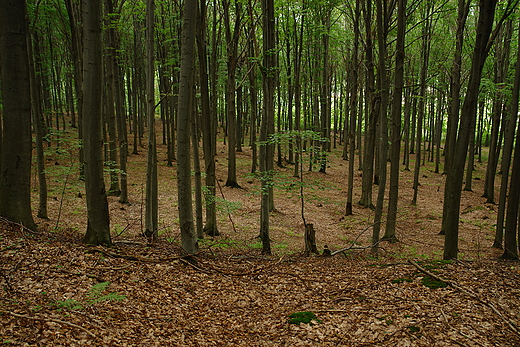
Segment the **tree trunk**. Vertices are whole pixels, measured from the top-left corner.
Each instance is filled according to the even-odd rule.
[[[452,164],[449,167],[445,185],[446,196],[443,223],[445,229],[444,260],[457,258],[458,248],[458,235],[460,204],[463,176],[467,152],[470,139],[471,130],[475,122],[477,105],[477,101],[483,67],[488,53],[486,49],[492,28],[496,4],[496,0],[480,0],[480,6],[479,17],[476,30],[477,34],[472,60],[472,65],[468,84],[468,88],[462,109],[460,128],[453,152]]]
[[[356,143],[355,139],[356,131],[356,125],[357,105],[358,101],[357,97],[359,89],[358,73],[359,63],[358,59],[360,31],[359,29],[360,15],[360,3],[356,1],[356,5],[353,25],[354,29],[354,45],[352,55],[352,78],[350,106],[350,124],[348,134],[349,157],[348,180],[347,196],[346,211],[345,215],[349,216],[353,214],[353,199],[354,177],[355,151],[355,147]],[[345,139],[345,147],[347,147],[347,139]]]
[[[397,27],[397,33],[395,70],[394,85],[391,114],[391,160],[389,186],[389,195],[387,221],[383,239],[393,241],[397,240],[395,234],[397,216],[399,185],[400,152],[401,144],[401,123],[402,101],[402,93],[404,85],[404,71],[405,49],[406,17],[406,0],[398,0]]]
[[[499,205],[497,215],[497,225],[493,247],[498,248],[502,248],[506,207],[506,201],[508,193],[507,188],[513,148],[515,136],[515,128],[518,118],[520,86],[520,59],[517,59],[515,70],[515,75],[511,99],[511,105],[509,111],[510,116],[506,127],[506,132],[504,142],[504,148],[501,166],[502,177],[500,190]],[[511,202],[511,196],[509,193],[509,203],[507,207],[508,214],[511,213],[508,228],[505,233],[509,232],[512,234],[506,234],[507,243],[505,249],[504,256],[514,258],[516,251],[516,229],[513,225],[513,217],[514,211],[509,206]],[[515,161],[520,155],[520,149],[517,147],[519,142],[517,138],[515,152]],[[520,57],[520,28],[519,26],[518,45],[517,57]],[[511,177],[516,177],[517,179],[512,179],[510,184],[512,190],[514,185],[513,181],[519,181],[518,176],[514,176],[512,172]],[[516,187],[517,192],[520,187]],[[519,130],[516,135],[520,134]]]
[[[426,81],[429,62],[429,55],[431,39],[430,39],[432,20],[430,15],[433,4],[428,4],[427,7],[425,16],[426,20],[423,29],[423,39],[421,53],[422,54],[420,84],[420,88],[418,106],[418,114],[416,126],[416,143],[415,148],[416,154],[416,158],[414,170],[414,177],[413,186],[414,192],[412,201],[412,205],[416,205],[417,201],[419,185],[419,177],[422,154],[422,138],[425,109],[426,87]]]
[[[372,191],[374,168],[375,145],[376,137],[376,129],[378,113],[376,103],[379,103],[374,97],[375,84],[373,54],[372,27],[372,1],[367,1],[364,5],[365,28],[366,32],[365,45],[366,72],[365,109],[368,114],[368,123],[365,128],[365,140],[363,160],[362,192],[359,204],[365,207],[373,208],[372,197]]]
[[[102,148],[103,144],[102,133],[102,87],[103,68],[102,49],[102,28],[101,24],[102,12],[102,0],[83,0],[83,45],[84,49],[83,66],[83,94],[84,98],[82,114],[82,118],[84,133],[83,143],[84,151],[85,184],[88,220],[86,233],[83,239],[84,243],[95,245],[111,245],[109,212],[103,174],[103,165]]]
[[[190,254],[195,254],[198,250],[197,236],[194,227],[192,201],[191,176],[190,153],[190,121],[193,117],[194,108],[193,87],[195,62],[196,58],[195,45],[197,10],[197,0],[186,0],[184,4],[184,10],[183,25],[181,43],[181,60],[179,85],[177,131],[177,175],[179,222],[180,226],[182,248],[185,253]]]
[[[32,142],[31,133],[31,102],[30,79],[27,44],[28,38],[25,1],[16,1],[0,0],[0,40],[1,84],[3,101],[3,127],[0,175],[0,215],[33,230],[37,228],[31,213],[31,192],[30,187]]]
[[[154,84],[155,80],[154,75],[155,70],[154,65],[154,15],[155,5],[154,0],[147,0],[146,7],[146,96],[146,112],[148,123],[147,175],[146,180],[146,199],[145,222],[145,228],[144,235],[154,242],[158,240],[158,192],[157,169],[157,155],[156,144],[155,121],[155,99]]]
[[[264,68],[262,74],[264,97],[264,105],[260,137],[260,141],[266,141],[271,133],[274,126],[274,97],[276,60],[276,56],[274,52],[275,46],[275,31],[274,0],[262,0],[263,36],[263,60]],[[269,231],[270,196],[272,181],[272,171],[274,166],[273,145],[265,143],[260,148],[260,169],[262,177],[261,190],[262,190],[261,199],[260,236],[262,243],[262,254],[271,254]]]
[[[199,5],[199,14],[197,43],[198,48],[199,71],[201,102],[201,111],[202,115],[201,119],[203,139],[203,148],[206,179],[205,177],[206,192],[205,190],[206,212],[206,220],[203,232],[210,236],[215,236],[219,235],[216,216],[216,180],[215,165],[216,145],[215,141],[216,137],[216,132],[215,121],[217,117],[215,110],[211,108],[209,90],[208,85],[209,81],[208,74],[208,59],[206,49],[206,0],[200,0]]]
[[[45,134],[43,116],[40,87],[41,83],[39,76],[35,70],[36,68],[34,61],[34,53],[32,47],[32,41],[30,38],[30,30],[26,29],[28,34],[27,39],[28,59],[29,65],[31,92],[31,103],[35,136],[37,160],[37,167],[39,191],[39,200],[37,217],[45,219],[48,219],[47,202],[48,193],[45,169],[44,140],[43,138]]]
[[[241,20],[241,6],[238,0],[235,0],[235,25],[232,33],[229,13],[230,1],[226,0],[223,2],[227,52],[227,71],[226,94],[226,103],[228,147],[228,171],[227,180],[225,185],[234,188],[241,188],[237,181],[236,168],[236,115],[235,98],[236,78],[235,76],[237,64],[237,58],[238,40],[240,32]]]

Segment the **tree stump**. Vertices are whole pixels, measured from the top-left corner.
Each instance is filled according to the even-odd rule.
[[[318,252],[315,239],[315,231],[313,225],[314,224],[309,223],[305,225],[305,251],[307,255],[310,255],[310,253],[318,254]]]

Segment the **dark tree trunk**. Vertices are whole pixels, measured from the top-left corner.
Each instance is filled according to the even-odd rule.
[[[262,0],[263,38],[263,59],[264,69],[262,74],[264,97],[264,105],[260,137],[260,141],[266,141],[273,131],[274,125],[274,98],[275,80],[276,56],[274,52],[275,46],[275,31],[274,0]],[[262,243],[262,254],[271,254],[269,231],[270,195],[272,192],[270,189],[272,182],[272,172],[274,164],[274,149],[272,144],[263,144],[260,148],[260,170],[263,176],[262,181],[260,228],[260,236]]]
[[[200,0],[199,5],[198,35],[197,38],[199,69],[199,79],[201,99],[201,111],[202,115],[201,119],[203,139],[203,148],[206,178],[205,179],[206,191],[205,196],[206,206],[206,220],[203,232],[211,236],[215,236],[219,235],[216,216],[216,204],[215,200],[216,194],[216,180],[215,165],[216,145],[215,141],[216,137],[216,132],[215,121],[217,117],[215,112],[210,106],[209,82],[208,71],[208,59],[206,49],[206,0]]]
[[[480,0],[480,6],[479,17],[476,30],[477,34],[472,60],[472,65],[468,84],[468,88],[462,109],[461,116],[460,127],[456,143],[454,144],[452,161],[448,168],[448,175],[446,179],[445,190],[446,191],[444,204],[446,205],[444,209],[443,223],[445,230],[444,259],[450,259],[457,258],[458,250],[458,235],[461,194],[465,164],[471,132],[474,126],[476,119],[477,101],[483,67],[488,53],[487,47],[492,28],[496,4],[496,0]]]
[[[83,93],[84,99],[82,112],[84,135],[83,141],[85,157],[85,184],[88,220],[87,230],[83,240],[86,244],[99,245],[111,245],[109,212],[103,174],[103,163],[102,150],[103,142],[101,130],[102,126],[102,94],[101,90],[103,70],[101,26],[102,10],[102,0],[83,0],[83,45],[84,49],[83,66]]]
[[[195,254],[198,250],[197,236],[194,229],[192,202],[190,151],[190,121],[193,117],[194,108],[193,87],[195,62],[196,58],[195,45],[197,10],[197,0],[186,0],[184,4],[184,11],[183,26],[181,43],[181,63],[179,93],[177,129],[178,133],[177,138],[177,154],[178,152],[177,164],[178,205],[182,246],[183,251],[189,254]]]
[[[18,1],[0,0],[0,46],[1,80],[3,111],[2,146],[0,176],[0,215],[33,230],[37,228],[31,213],[31,192],[30,188],[32,141],[31,134],[31,102],[30,79],[27,44],[29,35],[26,14],[25,1]]]
[[[406,0],[399,0],[397,18],[398,22],[397,33],[395,70],[394,87],[391,114],[391,160],[389,186],[389,195],[387,221],[383,239],[392,241],[396,241],[396,232],[395,234],[397,216],[399,185],[400,152],[401,144],[401,122],[402,100],[402,93],[404,85],[404,71],[405,49],[406,15]]]
[[[158,238],[158,191],[157,168],[157,151],[155,125],[155,90],[154,86],[155,80],[154,76],[155,66],[154,43],[154,15],[155,5],[154,0],[147,0],[146,7],[146,97],[146,109],[148,132],[147,165],[146,188],[145,230],[144,231],[145,236],[155,242]]]
[[[497,248],[501,248],[503,239],[507,195],[508,195],[507,187],[511,162],[515,132],[515,127],[518,117],[520,86],[520,59],[517,59],[515,70],[515,75],[511,99],[510,115],[506,130],[503,155],[501,167],[502,177],[500,190],[499,205],[497,216],[497,227],[493,247]],[[515,201],[512,199],[518,199],[518,192],[520,189],[517,185],[520,177],[518,165],[513,169],[517,171],[515,176],[515,172],[511,172],[511,178],[510,189],[511,193],[514,188],[517,193],[509,194],[509,201],[507,205],[507,212],[510,224],[506,221],[506,241],[504,257],[513,259],[518,256],[516,245],[516,235],[518,226],[514,220],[514,207]],[[520,155],[519,142],[517,138],[516,144],[514,161],[518,163]],[[520,26],[519,28],[517,57],[520,57]],[[516,134],[520,134],[519,129]],[[518,205],[516,209],[518,212]]]

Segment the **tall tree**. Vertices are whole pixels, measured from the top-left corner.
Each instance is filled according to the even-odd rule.
[[[102,148],[103,144],[102,133],[102,82],[103,70],[102,47],[102,27],[101,23],[102,13],[102,0],[83,0],[83,99],[82,121],[84,131],[83,135],[85,182],[88,221],[86,233],[83,240],[86,243],[96,245],[100,244],[111,245],[109,212],[103,174],[103,165]]]
[[[476,31],[476,39],[472,57],[472,64],[468,83],[468,87],[462,108],[460,119],[460,126],[455,144],[453,150],[453,156],[447,172],[448,172],[445,185],[445,199],[444,204],[447,204],[444,209],[443,223],[445,230],[444,259],[450,259],[457,258],[458,250],[458,239],[460,203],[465,164],[471,132],[476,119],[477,102],[483,67],[489,50],[488,45],[489,39],[492,29],[496,4],[496,0],[480,0],[479,8],[480,8]]]
[[[365,207],[374,207],[372,201],[372,191],[374,167],[375,146],[376,138],[376,127],[379,114],[377,104],[378,102],[374,96],[375,88],[375,81],[372,32],[372,1],[365,1],[363,7],[365,26],[365,67],[366,71],[365,94],[365,109],[368,115],[368,121],[365,125],[364,151],[362,169],[363,174],[362,179],[362,192],[359,204]]]
[[[516,132],[517,136],[513,162],[513,167],[511,177],[517,179],[510,179],[510,185],[508,202],[506,207],[507,186],[509,179],[509,172],[515,134],[515,128],[518,118],[520,87],[520,26],[518,30],[517,59],[515,70],[515,75],[511,99],[511,105],[509,110],[510,118],[507,124],[502,163],[501,167],[502,173],[502,178],[499,202],[499,209],[497,215],[497,228],[493,247],[501,248],[504,229],[504,219],[505,221],[505,245],[503,257],[509,259],[518,259],[517,241],[518,217],[517,219],[520,187],[518,178],[520,174],[520,142],[517,135],[520,134],[520,123],[517,124],[519,128]],[[503,216],[506,211],[506,217]]]
[[[262,72],[263,82],[264,104],[260,136],[261,145],[259,158],[260,162],[260,171],[262,176],[261,187],[262,192],[261,197],[260,236],[263,245],[262,250],[262,254],[271,254],[269,231],[270,196],[271,192],[274,163],[274,150],[273,145],[268,142],[269,135],[273,133],[274,123],[274,97],[276,65],[275,40],[274,0],[262,0],[263,36],[263,67]]]
[[[378,249],[377,245],[379,240],[384,201],[384,197],[386,189],[388,144],[388,113],[389,85],[386,65],[388,25],[387,19],[390,11],[387,0],[376,0],[377,18],[378,46],[378,79],[377,83],[378,87],[379,109],[380,116],[379,121],[380,140],[378,149],[379,153],[379,174],[378,193],[374,217],[374,222],[372,240],[372,252],[376,254]]]
[[[157,154],[156,143],[155,120],[155,95],[154,90],[155,78],[154,67],[155,63],[154,52],[154,17],[155,4],[154,0],[147,0],[146,11],[146,112],[148,123],[148,140],[147,163],[146,191],[145,229],[144,234],[155,242],[158,237],[158,193],[157,170]]]
[[[396,239],[395,233],[396,225],[399,187],[399,173],[401,142],[401,124],[402,98],[404,83],[405,40],[406,26],[406,12],[407,0],[398,0],[396,50],[395,67],[394,87],[391,112],[391,151],[389,187],[389,196],[387,220],[385,231],[383,239],[394,240]]]
[[[225,186],[236,188],[240,187],[237,180],[236,171],[236,108],[235,103],[236,75],[238,60],[238,47],[242,17],[241,10],[242,6],[240,1],[235,0],[235,20],[233,30],[231,28],[230,0],[224,0],[223,3],[227,58],[227,70],[226,93],[226,104],[228,147],[228,173]]]
[[[352,55],[352,80],[350,106],[350,124],[348,134],[349,157],[348,180],[346,211],[346,215],[353,215],[353,198],[355,153],[356,145],[355,137],[356,131],[356,122],[358,94],[359,88],[358,74],[359,65],[358,61],[360,34],[360,30],[359,26],[360,20],[360,2],[357,0],[353,18],[354,40],[354,45]],[[345,147],[347,146],[347,142],[345,139]]]
[[[215,111],[211,106],[209,88],[208,63],[208,59],[206,47],[206,0],[200,0],[199,4],[198,21],[197,49],[198,53],[201,102],[201,111],[202,115],[201,119],[203,138],[203,147],[206,179],[205,180],[206,190],[205,194],[206,208],[206,220],[203,232],[211,236],[216,236],[220,234],[217,227],[216,208],[216,177],[215,166],[216,144],[216,120],[217,116]]]
[[[181,57],[177,128],[178,132],[177,141],[177,175],[178,197],[178,205],[180,224],[182,247],[187,254],[192,254],[196,253],[198,249],[197,238],[195,231],[193,217],[191,179],[190,150],[190,119],[193,118],[194,107],[193,88],[195,60],[196,59],[195,44],[197,12],[197,0],[185,0],[181,42]]]
[[[0,0],[0,46],[1,80],[3,111],[2,144],[0,175],[0,215],[25,226],[30,229],[36,230],[36,226],[31,213],[30,187],[32,142],[31,133],[31,101],[29,68],[27,44],[28,30],[25,1]]]

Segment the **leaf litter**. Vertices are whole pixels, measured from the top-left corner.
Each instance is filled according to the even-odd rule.
[[[219,212],[220,238],[202,240],[196,265],[180,257],[178,223],[175,210],[174,168],[159,164],[160,241],[152,246],[140,236],[143,217],[143,171],[145,155],[129,156],[130,205],[120,205],[115,197],[109,197],[115,248],[87,247],[79,241],[85,225],[84,191],[80,183],[62,187],[59,179],[49,201],[49,216],[61,215],[61,220],[40,221],[40,232],[34,233],[5,221],[0,221],[0,342],[5,345],[22,346],[460,346],[519,346],[518,325],[520,321],[520,266],[518,262],[497,261],[501,251],[491,249],[496,206],[486,202],[477,192],[482,190],[485,165],[476,162],[474,192],[462,192],[459,248],[461,261],[441,262],[443,238],[438,235],[442,218],[442,190],[444,178],[426,165],[421,181],[418,204],[410,207],[412,172],[401,171],[397,244],[382,243],[380,255],[374,258],[365,247],[370,244],[370,227],[374,211],[354,205],[354,216],[343,217],[347,176],[345,165],[338,152],[330,156],[326,175],[305,171],[305,210],[307,222],[314,223],[319,250],[326,245],[333,251],[351,248],[332,257],[302,257],[303,229],[298,191],[291,189],[291,167],[279,168],[278,173],[285,181],[285,189],[275,189],[275,210],[270,217],[274,256],[261,256],[256,238],[259,206],[258,180],[247,178],[251,156],[250,149],[245,147],[237,156],[239,179],[243,189],[220,188],[223,201],[235,203],[236,207]],[[288,316],[298,312],[311,312],[321,324],[289,324]],[[448,283],[447,287],[434,289],[423,285],[423,278],[434,276]],[[217,157],[217,177],[222,180],[226,173],[225,161]],[[354,199],[359,199],[361,175],[356,173]],[[165,147],[159,144],[159,156],[165,156]],[[224,153],[224,146],[219,142],[219,153]],[[52,198],[65,188],[66,194]],[[93,288],[100,289],[92,299]]]

